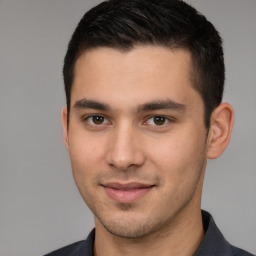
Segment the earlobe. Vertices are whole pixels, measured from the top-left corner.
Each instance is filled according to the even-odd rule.
[[[67,112],[67,106],[63,107],[61,115],[63,130],[63,132],[64,142],[67,149],[69,151],[68,135],[68,131],[67,116],[68,115]]]
[[[209,159],[214,159],[219,157],[224,151],[229,143],[231,135],[234,119],[234,113],[233,109],[231,105],[227,103],[221,103],[213,112],[211,118],[211,124],[209,130],[208,138],[207,143],[208,144],[207,157]]]

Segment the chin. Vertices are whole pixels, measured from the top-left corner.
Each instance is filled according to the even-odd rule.
[[[100,219],[99,220],[101,224],[105,229],[107,231],[111,234],[117,237],[128,239],[139,239],[145,237],[154,233],[161,229],[167,223],[162,220],[154,218],[154,219],[144,215],[142,216],[131,216],[131,214],[124,214],[118,218],[112,219],[108,218]]]

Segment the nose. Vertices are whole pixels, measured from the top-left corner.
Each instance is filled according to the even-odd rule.
[[[107,156],[107,161],[110,166],[114,167],[119,170],[127,170],[131,167],[141,167],[144,163],[146,158],[144,153],[142,144],[139,137],[139,132],[135,129],[126,124],[122,124],[113,131],[111,138],[111,142],[109,144]]]

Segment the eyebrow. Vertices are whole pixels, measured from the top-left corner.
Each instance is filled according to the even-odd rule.
[[[78,109],[95,109],[103,111],[107,111],[110,110],[110,106],[107,104],[103,103],[93,100],[86,99],[83,99],[76,101],[73,107],[73,108]]]
[[[135,112],[142,112],[159,110],[163,109],[176,110],[174,111],[184,112],[186,108],[186,106],[185,105],[174,101],[170,99],[166,99],[168,100],[158,100],[139,105],[135,108]],[[75,103],[72,108],[79,109],[94,109],[102,111],[111,111],[111,107],[108,104],[100,102],[95,100],[87,99],[84,98],[75,102]]]
[[[140,105],[138,107],[137,112],[142,112],[158,110],[165,109],[175,110],[180,112],[184,112],[186,108],[186,106],[185,105],[174,101],[170,99],[166,99],[168,100],[160,100],[154,101]]]

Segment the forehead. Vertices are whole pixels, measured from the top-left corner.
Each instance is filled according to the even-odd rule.
[[[182,66],[183,70],[189,72],[191,68],[191,55],[189,51],[185,49],[177,49],[173,50],[165,47],[159,46],[143,46],[137,46],[132,49],[127,51],[123,51],[118,49],[106,47],[102,47],[91,49],[87,51],[80,55],[76,62],[74,72],[76,78],[79,69],[83,72],[86,71],[85,68],[91,71],[95,71],[103,75],[110,74],[112,71],[113,75],[117,69],[120,73],[121,68],[124,73],[135,72],[152,74],[153,75],[157,73],[162,74],[168,70],[176,71]]]
[[[191,56],[189,52],[183,49],[172,50],[164,47],[156,46],[138,46],[129,51],[122,51],[110,48],[97,48],[86,52],[79,57],[75,65],[73,86],[71,94],[71,103],[78,100],[83,97],[96,98],[100,101],[110,100],[122,103],[122,100],[129,100],[133,102],[149,101],[157,99],[171,98],[178,102],[181,101],[187,101],[191,97],[191,93],[198,93],[193,89],[191,75]]]

